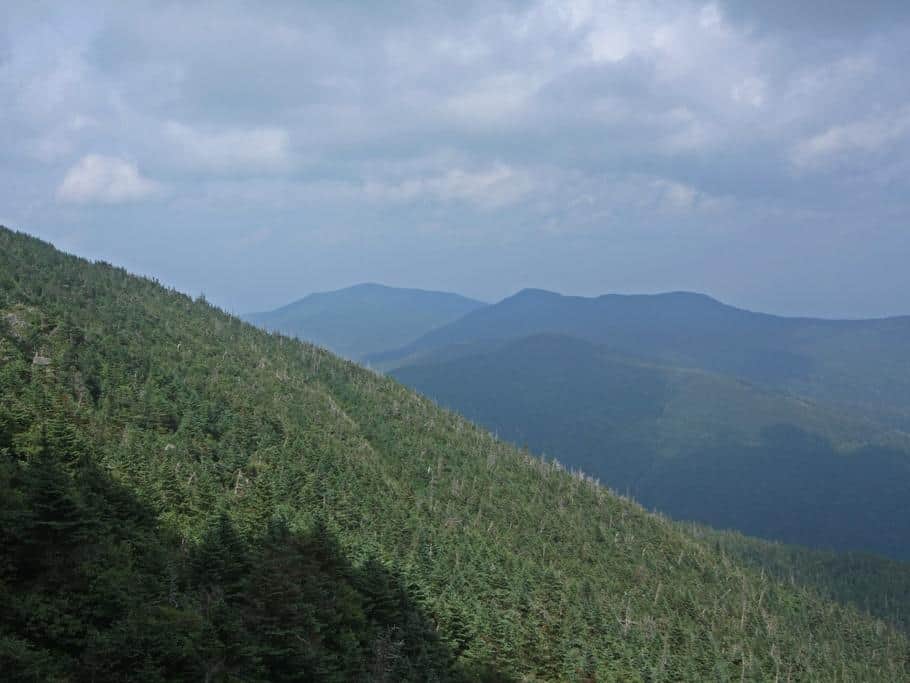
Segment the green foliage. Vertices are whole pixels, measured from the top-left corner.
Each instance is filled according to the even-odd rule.
[[[474,351],[453,359],[430,360],[395,370],[393,376],[509,440],[558,459],[671,516],[794,543],[845,550],[865,550],[910,560],[910,446],[906,434],[894,433],[877,424],[797,397],[771,392],[744,381],[699,370],[670,367],[620,355],[578,339],[556,335],[540,335],[493,345],[471,345]]]
[[[768,573],[784,582],[808,587],[818,592],[822,597],[851,605],[866,613],[884,619],[903,631],[910,634],[910,565],[884,557],[861,553],[835,553],[752,538],[733,531],[721,531],[698,525],[680,523],[681,529],[742,563]]]
[[[28,237],[0,230],[0,670],[11,680],[579,680],[906,680],[910,674],[910,646],[903,635],[874,619],[748,569],[661,519],[583,478],[522,453],[403,387],[310,346],[255,329],[209,306],[104,264],[87,264]]]

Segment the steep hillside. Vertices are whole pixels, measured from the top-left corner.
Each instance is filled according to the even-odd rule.
[[[910,643],[885,624],[761,576],[606,490],[508,446],[396,383],[300,342],[263,333],[207,305],[110,266],[81,261],[25,236],[0,229],[0,667],[7,678],[31,680],[651,680],[906,680],[910,673]]]
[[[760,536],[815,546],[874,551],[898,557],[910,557],[906,540],[910,535],[910,441],[907,434],[795,397],[762,389],[744,381],[699,370],[675,368],[639,361],[577,339],[556,335],[540,335],[498,345],[480,344],[473,353],[462,347],[459,357],[401,367],[392,376],[509,440],[578,468],[647,505],[681,519],[691,519]]]
[[[450,293],[388,287],[376,284],[362,284],[336,291],[312,294],[302,299],[272,311],[246,315],[245,319],[261,327],[311,342],[350,359],[359,359],[369,354],[397,348],[486,304]]]
[[[719,531],[705,526],[681,523],[680,529],[743,563],[770,574],[785,582],[809,587],[828,599],[855,606],[862,611],[885,619],[906,633],[910,633],[910,564],[874,555],[861,553],[836,553],[757,539],[731,531]]]
[[[613,350],[678,366],[693,367],[738,377],[771,388],[826,401],[841,403],[880,416],[890,416],[896,426],[910,427],[910,317],[873,320],[845,321],[779,317],[736,309],[703,295],[684,293],[653,295],[607,295],[595,298],[569,297],[539,290],[525,290],[501,302],[473,312],[395,352],[375,356],[370,360],[386,368],[415,363],[420,357],[437,350],[480,341],[515,339],[541,333],[564,334],[598,344],[608,344]]]

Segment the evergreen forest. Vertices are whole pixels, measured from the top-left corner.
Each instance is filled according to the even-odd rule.
[[[750,560],[713,533],[678,525],[603,487],[586,476],[516,447],[396,382],[306,343],[260,330],[208,304],[113,266],[69,256],[27,235],[0,229],[0,669],[5,680],[28,681],[759,681],[904,681],[910,679],[910,643],[899,618]]]

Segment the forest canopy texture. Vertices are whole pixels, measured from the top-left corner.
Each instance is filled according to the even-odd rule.
[[[257,330],[211,306],[109,265],[76,259],[24,235],[0,229],[0,667],[8,680],[59,681],[104,680],[280,681],[303,680],[568,680],[679,681],[734,680],[902,681],[910,679],[910,644],[901,632],[857,610],[738,563],[711,536],[696,536],[579,476],[518,450],[398,384],[301,342]]]

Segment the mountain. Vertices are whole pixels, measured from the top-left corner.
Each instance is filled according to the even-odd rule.
[[[802,398],[773,391],[736,378],[695,369],[666,366],[629,357],[578,339],[557,335],[538,335],[508,342],[460,348],[459,355],[402,367],[392,372],[393,377],[495,432],[502,438],[557,459],[677,519],[695,520],[718,527],[738,529],[748,534],[805,545],[876,552],[910,560],[910,436],[880,423]]]
[[[667,521],[585,479],[522,452],[394,382],[297,340],[260,331],[213,307],[111,266],[70,257],[33,238],[0,229],[0,612],[0,667],[10,680],[466,680],[906,680],[910,674],[910,641],[882,622],[746,567]]]
[[[708,527],[686,523],[679,525],[683,530],[740,562],[794,585],[799,584],[810,588],[825,598],[852,605],[865,612],[882,618],[906,633],[910,633],[910,564],[866,553],[836,553],[757,539],[732,531],[720,531]]]
[[[398,350],[372,356],[370,361],[388,368],[417,363],[420,357],[447,349],[450,355],[477,342],[514,339],[542,333],[557,333],[609,346],[612,350],[676,366],[696,368],[744,379],[770,388],[823,401],[839,403],[910,428],[910,317],[863,320],[831,320],[780,317],[737,309],[703,295],[680,292],[656,295],[609,295],[593,298],[564,296],[540,290],[525,290],[498,303],[472,312]]]
[[[336,291],[313,294],[273,311],[248,314],[245,319],[258,326],[312,342],[345,357],[356,360],[370,354],[397,348],[440,326],[451,322],[486,304],[451,293],[388,287],[376,284],[361,284]]]

